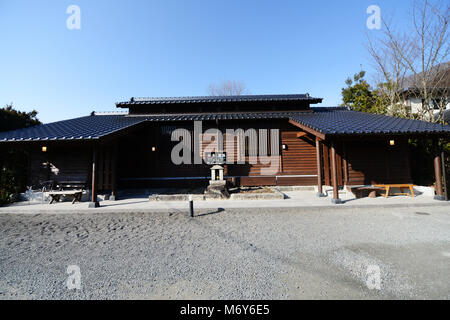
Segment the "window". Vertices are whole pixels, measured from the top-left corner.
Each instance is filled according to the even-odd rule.
[[[441,104],[441,99],[433,99],[432,101],[432,105],[434,110],[439,110],[440,102]]]

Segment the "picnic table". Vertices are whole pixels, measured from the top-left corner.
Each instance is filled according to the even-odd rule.
[[[59,201],[62,196],[66,197],[68,197],[66,196],[73,197],[72,205],[73,204],[78,201],[79,202],[81,202],[81,198],[83,193],[83,190],[64,190],[60,191],[53,191],[49,192],[49,196],[51,197],[51,201],[50,204],[51,204],[56,201],[56,202],[60,202]]]
[[[387,198],[389,195],[391,187],[392,188],[400,188],[401,193],[394,193],[397,195],[407,195],[412,197],[416,197],[415,196],[413,188],[413,184],[378,184],[373,186],[383,188],[385,189],[385,194],[383,195]],[[410,191],[410,193],[406,193],[405,194],[404,189],[409,189]]]

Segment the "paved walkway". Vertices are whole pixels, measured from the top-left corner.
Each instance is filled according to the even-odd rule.
[[[304,209],[319,208],[323,209],[342,208],[363,208],[378,207],[382,208],[397,207],[438,206],[450,206],[450,201],[435,201],[432,196],[421,194],[415,197],[403,196],[391,196],[387,198],[381,197],[356,199],[351,193],[343,191],[340,196],[344,203],[337,205],[331,203],[331,192],[329,197],[317,198],[314,191],[283,191],[287,198],[283,200],[222,200],[196,201],[193,206],[198,209],[237,208],[295,208]],[[154,201],[150,202],[146,196],[143,195],[116,201],[100,201],[101,208],[89,209],[86,202],[71,204],[71,202],[63,202],[50,205],[37,203],[30,204],[27,202],[18,203],[7,207],[0,208],[0,213],[26,213],[33,214],[37,213],[56,212],[125,212],[130,211],[149,212],[157,210],[184,209],[188,210],[188,203],[184,201],[158,202]]]

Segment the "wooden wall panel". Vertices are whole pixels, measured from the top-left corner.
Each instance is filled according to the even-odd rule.
[[[286,150],[282,150],[282,174],[291,175],[317,175],[317,164],[315,142],[312,137],[306,136],[297,139],[297,134],[302,131],[284,131],[281,135],[281,144],[285,144],[288,148]]]
[[[237,138],[226,134],[226,128],[235,130],[239,128],[246,130],[253,127],[256,131],[255,138],[265,137],[264,133],[260,135],[259,129],[280,129],[280,133],[276,140],[268,139],[266,147],[261,150],[278,148],[278,156],[275,170],[270,175],[262,169],[271,167],[269,163],[260,161],[259,156],[257,163],[251,163],[248,153],[244,158],[245,164],[226,164],[225,176],[236,177],[244,177],[240,182],[246,185],[266,183],[270,185],[276,184],[276,176],[289,175],[317,175],[317,168],[314,138],[309,136],[298,138],[297,134],[302,131],[289,124],[281,124],[276,121],[266,122],[257,121],[251,122],[222,121],[218,122],[203,122],[203,132],[210,128],[218,127],[223,134],[224,151],[227,151],[227,143],[230,138],[234,138],[233,149],[234,156],[228,152],[227,156],[229,160],[238,161],[239,148],[246,148],[242,145],[238,147]],[[203,164],[189,164],[177,165],[173,164],[170,157],[172,149],[178,142],[172,142],[170,132],[177,128],[184,128],[193,132],[193,123],[164,123],[164,129],[161,124],[154,124],[137,132],[128,135],[122,138],[119,144],[119,180],[164,178],[185,177],[210,177],[210,166]],[[280,180],[283,185],[294,183],[313,185],[317,183],[314,177],[306,179],[284,179]],[[204,139],[202,146],[202,155],[205,148],[211,141]],[[151,152],[151,145],[157,146],[157,152]],[[288,146],[288,150],[281,150],[281,143]],[[261,179],[255,180],[260,175]],[[271,176],[269,180],[266,176]]]
[[[90,178],[91,154],[91,148],[87,147],[50,146],[48,148],[48,152],[44,153],[38,148],[33,148],[30,157],[30,184],[37,187],[41,182],[51,180],[56,182],[77,181],[89,182]]]
[[[278,176],[276,180],[276,184],[280,186],[312,186],[317,185],[317,178],[315,177],[288,177]]]
[[[97,166],[97,181],[98,181],[97,185],[99,191],[109,191],[113,189],[113,179],[114,171],[113,173],[114,163],[115,159],[114,158],[115,147],[112,143],[111,145],[102,146],[98,147]]]
[[[240,180],[240,185],[245,186],[275,186],[276,184],[276,177],[241,177]]]
[[[409,170],[409,160],[407,143],[398,141],[396,146],[388,146],[387,141],[376,141],[370,142],[350,142],[346,143],[346,153],[348,164],[349,185],[384,183],[411,183],[412,181]]]
[[[39,148],[34,148],[30,153],[29,166],[28,183],[30,186],[37,187],[41,184],[40,183],[45,181],[50,180],[50,170],[46,163],[49,161],[47,154],[40,151]]]

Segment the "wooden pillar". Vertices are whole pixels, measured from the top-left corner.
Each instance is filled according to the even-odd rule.
[[[316,137],[316,149],[317,169],[318,189],[317,196],[320,197],[324,197],[326,196],[323,192],[322,171],[322,168],[323,164],[322,160],[321,149],[320,139]]]
[[[343,144],[343,158],[342,156],[343,161],[344,177],[344,185],[348,185],[349,181],[348,167],[347,156],[347,150],[345,142]]]
[[[338,152],[336,152],[336,161],[337,173],[338,185],[343,185],[343,179],[342,160],[342,156],[341,158],[342,149],[340,145],[338,149]]]
[[[450,200],[448,198],[447,181],[447,174],[445,162],[445,154],[442,150],[441,155],[442,166],[443,176],[443,183],[444,195],[445,201],[446,201]]]
[[[47,149],[45,153],[46,165],[46,181],[50,181],[51,177],[51,171],[50,158],[49,153],[51,149],[47,147]]]
[[[444,201],[445,197],[443,193],[442,182],[442,173],[441,162],[441,158],[438,146],[438,141],[434,139],[433,143],[434,157],[434,167],[436,184],[435,188],[436,194],[434,198],[435,200],[439,200]]]
[[[111,166],[111,194],[109,200],[113,201],[117,200],[116,191],[117,193],[117,166],[118,146],[116,142],[113,147],[112,153]]]
[[[2,148],[2,146],[0,146],[0,188],[2,187],[1,183],[2,179],[2,175],[4,163],[4,159],[6,152],[6,148]],[[29,170],[27,175],[29,179],[30,176],[29,172]],[[29,181],[26,182],[31,185]],[[29,151],[29,155],[31,154]]]
[[[341,204],[342,202],[340,198],[339,200],[338,185],[337,171],[336,150],[335,144],[333,141],[331,144],[331,163],[332,179],[333,193],[333,197],[332,202],[335,204]]]
[[[332,184],[330,182],[329,157],[329,150],[328,146],[324,143],[322,143],[323,151],[323,160],[324,178],[324,184],[328,186]]]
[[[98,148],[95,144],[93,148],[92,167],[92,176],[91,193],[91,197],[89,205],[89,208],[95,208],[99,207],[99,204],[97,200],[97,164]]]

